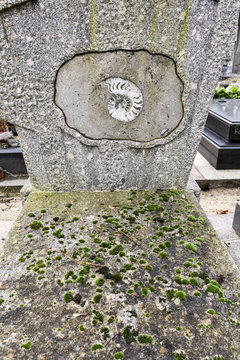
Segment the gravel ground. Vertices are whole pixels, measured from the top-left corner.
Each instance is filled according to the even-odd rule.
[[[217,213],[217,211],[226,210],[227,210],[227,213],[234,213],[237,200],[238,201],[240,201],[240,188],[218,188],[216,189],[211,189],[207,191],[203,191],[201,192],[200,203],[202,207],[207,214],[213,213]]]
[[[0,240],[4,240],[6,237],[12,225],[16,219],[22,207],[22,205],[19,193],[13,194],[7,194],[0,191]]]

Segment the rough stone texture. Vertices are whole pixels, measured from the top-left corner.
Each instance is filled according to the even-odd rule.
[[[101,0],[40,0],[24,2],[0,12],[0,78],[0,117],[15,124],[18,130],[31,182],[39,189],[67,190],[88,189],[167,188],[173,186],[185,187],[201,135],[209,106],[225,54],[232,50],[237,30],[237,19],[239,11],[239,0],[223,0],[219,2],[211,0],[151,0],[111,1]],[[182,96],[184,116],[176,131],[180,132],[175,138],[175,130],[163,139],[165,143],[151,143],[133,144],[133,140],[93,140],[85,137],[75,130],[66,125],[64,115],[54,102],[55,90],[54,85],[58,71],[65,62],[71,60],[74,56],[91,52],[103,52],[117,50],[146,50],[151,54],[159,54],[167,56],[175,62],[177,74],[185,87]],[[122,77],[114,72],[111,77]],[[3,1],[5,6],[11,2]],[[141,115],[133,121],[138,121]]]
[[[7,9],[11,7],[19,5],[25,3],[29,1],[35,1],[33,0],[1,0],[0,7],[0,11],[4,9]]]
[[[92,360],[98,359],[113,360],[116,353],[124,353],[124,360],[240,360],[240,284],[239,273],[230,260],[226,250],[214,234],[196,200],[189,193],[173,190],[166,192],[143,192],[45,193],[31,193],[26,202],[20,217],[6,240],[1,260],[2,266],[0,278],[0,318],[1,334],[0,359],[59,360],[67,359]],[[141,333],[150,336],[149,343],[141,344]],[[103,349],[91,350],[94,344],[100,345]],[[29,344],[29,349],[22,348],[25,344]]]
[[[238,32],[237,39],[235,45],[233,61],[232,70],[233,73],[240,73],[240,18],[239,16],[238,25]]]

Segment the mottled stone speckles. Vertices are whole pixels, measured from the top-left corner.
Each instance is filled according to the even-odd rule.
[[[134,120],[137,116],[141,113],[143,105],[143,96],[141,91],[135,84],[130,81],[124,79],[118,78],[110,78],[103,81],[108,87],[108,89],[112,96],[108,102],[108,110],[110,115],[117,120],[126,122]]]
[[[1,0],[0,7],[0,11],[4,9],[9,8],[13,6],[22,4],[33,0]]]

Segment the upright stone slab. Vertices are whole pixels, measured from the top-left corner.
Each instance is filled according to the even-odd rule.
[[[1,52],[0,75],[0,118],[16,124],[31,182],[37,188],[43,190],[104,190],[138,188],[168,188],[172,186],[185,187],[201,135],[211,99],[221,68],[221,61],[232,48],[236,36],[239,1],[191,0],[108,1],[100,0],[24,0],[2,0],[0,7],[0,46]]]

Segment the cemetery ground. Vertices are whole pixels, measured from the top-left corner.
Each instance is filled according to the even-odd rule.
[[[239,273],[235,265],[229,258],[226,246],[220,242],[195,198],[189,193],[177,190],[159,191],[128,191],[104,193],[32,193],[28,198],[21,213],[8,237],[3,243],[2,267],[4,271],[1,281],[1,302],[2,344],[0,348],[0,358],[7,359],[121,359],[226,359],[240,359],[239,327],[240,323],[240,298]],[[230,212],[235,208],[225,200],[237,195],[237,189],[202,192],[202,204],[207,204],[209,211],[226,209]],[[9,207],[19,208],[19,199],[17,196],[9,202]],[[8,203],[1,202],[2,210]],[[217,215],[223,219],[227,214]],[[10,210],[0,211],[7,214]]]

